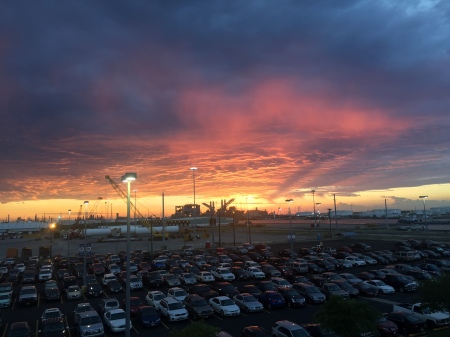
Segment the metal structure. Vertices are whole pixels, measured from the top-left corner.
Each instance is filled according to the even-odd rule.
[[[162,238],[163,234],[158,231],[154,230],[153,223],[150,221],[139,211],[134,203],[130,201],[130,206],[132,210],[136,213],[142,224],[144,226],[150,229],[151,237],[151,249],[153,252],[153,241],[154,237]],[[127,195],[121,188],[117,183],[112,180],[109,175],[106,175],[105,178],[111,185],[113,188],[122,199],[126,202],[127,202]],[[164,239],[168,237],[167,233],[164,233]]]

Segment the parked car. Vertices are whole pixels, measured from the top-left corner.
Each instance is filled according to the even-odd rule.
[[[161,320],[159,315],[154,307],[148,306],[143,306],[138,308],[136,315],[136,319],[142,327],[155,327],[160,325],[161,324]]]
[[[161,300],[167,296],[162,292],[160,291],[149,291],[146,296],[145,301],[147,305],[155,307],[156,311],[157,310],[161,309],[159,305]]]
[[[213,310],[204,298],[196,294],[190,294],[185,297],[183,302],[186,310],[187,310],[189,315],[195,320],[203,318],[210,318],[213,314]]]
[[[294,289],[298,290],[301,295],[305,297],[307,303],[312,304],[320,303],[324,303],[326,299],[326,296],[315,286],[310,284],[302,283],[294,283],[293,286]]]
[[[226,296],[216,296],[218,297],[214,297],[209,300],[209,304],[215,312],[216,312],[223,316],[238,316],[240,313],[240,309],[233,301],[233,300]]]
[[[266,290],[268,291],[265,291],[260,295],[258,299],[262,304],[270,310],[272,309],[279,308],[283,308],[286,304],[284,297],[279,293],[275,291],[271,290]]]
[[[284,320],[280,321],[276,321],[273,325],[271,331],[273,337],[310,337],[309,333],[301,326],[293,322],[287,320]]]
[[[300,307],[304,306],[306,301],[305,297],[300,294],[296,289],[290,288],[280,288],[277,290],[284,299],[287,306],[291,308],[292,307]]]
[[[412,313],[398,312],[393,312],[385,314],[385,318],[395,323],[398,327],[399,332],[406,335],[414,333],[420,333],[425,331],[426,327],[426,323],[425,319],[418,317]]]
[[[108,311],[104,313],[104,321],[107,328],[111,331],[116,333],[117,332],[124,332],[126,329],[126,314],[124,310],[119,308],[120,309],[115,309]],[[132,322],[130,322],[130,329],[132,329]]]
[[[257,300],[254,296],[248,293],[241,293],[241,294],[234,295],[233,300],[240,309],[248,313],[253,312],[260,312],[264,310],[264,307],[262,303]]]
[[[169,297],[165,297],[160,301],[159,306],[161,314],[161,316],[163,316],[169,321],[177,321],[184,320],[188,319],[188,313],[186,309],[184,307],[182,303],[173,298]]]

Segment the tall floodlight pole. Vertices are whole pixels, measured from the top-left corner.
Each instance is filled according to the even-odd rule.
[[[332,237],[332,233],[331,220],[331,210],[333,209],[329,208],[328,207],[329,225],[329,230],[330,238]]]
[[[194,241],[198,240],[197,239],[197,235],[196,212],[196,197],[195,180],[195,171],[199,168],[195,167],[191,167],[190,170],[192,170],[193,178],[193,186],[194,204]]]
[[[336,194],[333,194],[334,200],[334,206],[335,222],[335,228],[337,232],[337,214],[336,199]]]
[[[320,228],[320,207],[321,203],[320,202],[316,203],[316,204],[318,208],[318,212],[317,210],[318,216],[318,225]]]
[[[247,219],[248,235],[248,243],[251,244],[251,230],[249,218],[248,200],[248,197],[246,197],[247,214]]]
[[[295,236],[292,230],[292,226],[291,207],[291,202],[294,200],[292,199],[287,199],[284,201],[288,202],[289,206],[289,228],[290,232],[288,236],[290,243],[290,254],[291,258],[294,258],[294,253],[293,242],[295,238]]]
[[[387,203],[387,199],[385,199],[385,219],[386,231],[388,228],[388,216]]]
[[[67,259],[69,262],[70,250],[70,219],[71,209],[69,209],[68,212],[69,216],[68,218],[69,224],[68,222],[67,238],[68,242],[67,249]]]
[[[425,221],[425,228],[426,232],[427,246],[429,245],[429,236],[427,220],[426,213],[425,199],[429,198],[427,197],[429,196],[419,196],[420,200],[421,198],[423,202],[423,214]]]
[[[314,215],[314,228],[318,227],[317,226],[316,221],[316,214],[315,205],[316,207],[315,198],[315,190],[311,190],[311,191],[313,195],[313,199]]]
[[[233,246],[237,245],[236,244],[235,228],[235,211],[233,211]]]
[[[86,260],[87,250],[86,252],[87,244],[87,221],[88,209],[89,201],[84,201],[85,209],[84,234],[84,243],[83,258],[84,266],[83,273],[84,271],[83,280],[83,286],[85,287],[87,286],[86,281],[87,271]]]
[[[130,303],[130,261],[131,257],[130,242],[130,200],[131,182],[137,179],[137,174],[128,172],[122,176],[122,182],[127,183],[127,229],[126,260],[126,286],[125,284],[126,291],[126,295],[125,310],[126,314],[125,329],[125,336],[130,337],[131,329]]]

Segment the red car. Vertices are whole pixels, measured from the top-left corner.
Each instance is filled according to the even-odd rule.
[[[384,317],[381,317],[377,323],[377,327],[381,335],[381,336],[386,337],[397,336],[398,334],[398,326],[393,322],[387,319],[383,316]]]
[[[138,309],[144,306],[146,304],[138,297],[133,296],[135,297],[130,297],[130,314],[132,315],[136,315],[138,311]],[[122,302],[122,307],[126,312],[126,300],[125,298]]]

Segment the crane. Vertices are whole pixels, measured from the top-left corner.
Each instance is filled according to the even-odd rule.
[[[153,226],[140,212],[137,208],[135,204],[130,200],[130,206],[132,210],[136,212],[137,216],[140,218],[143,225],[149,228],[152,233],[153,238],[154,237],[162,237],[162,234],[155,230]],[[124,201],[127,202],[128,197],[126,193],[121,189],[119,185],[112,180],[109,175],[106,175],[105,178],[111,185],[113,188]],[[168,237],[167,233],[165,233],[165,236]]]
[[[221,200],[221,206],[219,210],[225,212],[226,212],[228,206],[234,202],[235,200],[235,198],[233,198],[227,201],[225,200],[227,199]]]
[[[74,226],[78,225],[81,220],[82,211],[83,205],[81,204],[76,218],[74,224]]]
[[[90,212],[88,216],[88,219],[94,218],[95,212],[96,214],[97,207],[100,201],[104,199],[102,197],[98,197]]]

